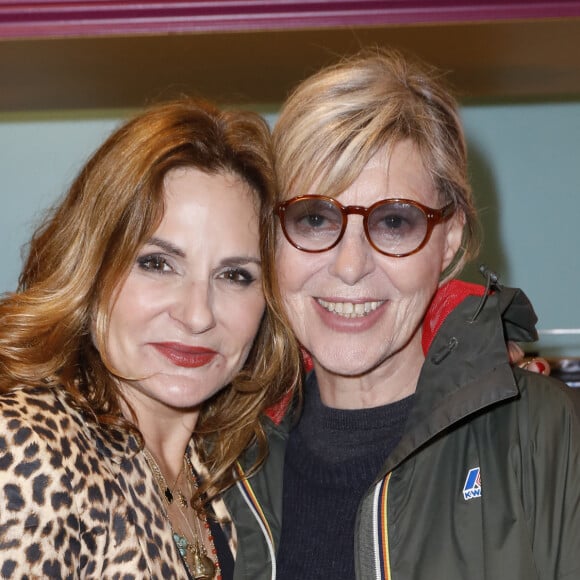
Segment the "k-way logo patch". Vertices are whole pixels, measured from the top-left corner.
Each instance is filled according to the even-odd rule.
[[[476,467],[469,470],[464,484],[463,491],[463,496],[466,501],[475,498],[481,497],[482,491],[481,486],[480,467]]]

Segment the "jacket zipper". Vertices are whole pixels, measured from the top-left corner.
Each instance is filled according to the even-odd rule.
[[[389,484],[392,472],[390,472],[376,485],[373,497],[373,534],[375,558],[375,562],[376,580],[391,580],[390,559],[388,537],[387,504]]]
[[[239,463],[237,463],[237,469],[238,473],[241,477],[236,484],[243,498],[257,522],[264,537],[272,563],[272,567],[271,580],[276,580],[276,560],[272,535],[270,527],[259,502],[250,483],[245,477],[243,469]]]

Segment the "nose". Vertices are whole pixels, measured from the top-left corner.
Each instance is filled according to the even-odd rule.
[[[185,328],[188,333],[195,334],[199,334],[205,332],[214,327],[216,323],[212,298],[211,288],[207,281],[192,281],[194,282],[184,283],[176,294],[170,309],[170,316]]]
[[[345,283],[352,286],[371,272],[372,272],[375,266],[374,259],[374,251],[366,237],[363,226],[363,220],[362,216],[358,216],[350,215],[348,221],[346,229],[342,238],[338,245],[332,250],[333,254],[331,263],[329,268],[331,273],[339,278]]]

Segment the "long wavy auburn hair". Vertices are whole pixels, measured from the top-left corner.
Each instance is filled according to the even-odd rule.
[[[51,211],[32,237],[17,292],[5,295],[0,304],[0,392],[17,387],[42,385],[68,391],[80,409],[92,414],[101,425],[127,429],[139,437],[138,424],[123,417],[119,378],[104,358],[109,316],[115,295],[128,274],[142,245],[149,239],[158,226],[164,214],[163,183],[169,170],[190,166],[211,174],[233,173],[249,185],[259,210],[263,288],[267,305],[257,337],[245,365],[232,384],[203,404],[193,440],[210,475],[200,492],[219,493],[234,483],[234,463],[250,444],[257,444],[255,469],[268,453],[261,417],[265,409],[277,402],[301,381],[301,354],[280,309],[274,278],[275,233],[272,212],[276,196],[270,135],[266,122],[254,112],[223,111],[202,100],[184,99],[150,108],[118,128],[90,158],[60,202]]]

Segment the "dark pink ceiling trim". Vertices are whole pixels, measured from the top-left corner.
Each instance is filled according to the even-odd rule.
[[[580,18],[580,0],[555,1],[491,0],[484,2],[421,0],[310,1],[294,2],[280,0],[166,1],[143,0],[139,2],[103,0],[67,1],[54,2],[43,0],[33,1],[0,2],[0,38],[86,36],[224,31],[237,31],[392,25],[403,24],[470,22],[522,19]]]

